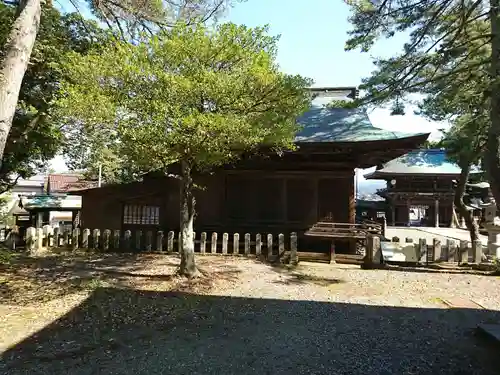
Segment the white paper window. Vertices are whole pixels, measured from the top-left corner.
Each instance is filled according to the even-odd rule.
[[[124,224],[147,225],[159,225],[159,212],[160,210],[158,206],[129,205],[124,205],[123,222]]]

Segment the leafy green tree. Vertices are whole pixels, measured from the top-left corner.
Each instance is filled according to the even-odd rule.
[[[225,11],[234,4],[243,0],[180,0],[175,2],[156,0],[128,0],[124,1],[106,0],[71,0],[72,4],[81,11],[86,5],[90,8],[93,15],[106,24],[116,38],[125,41],[139,41],[142,34],[153,35],[161,30],[168,30],[177,23],[191,25],[197,22],[210,24],[214,24]],[[89,177],[95,177],[101,167],[103,180],[108,183],[119,182],[126,182],[139,178],[140,172],[116,144],[116,133],[112,130],[97,126],[90,132],[91,125],[76,121],[65,125],[65,144],[64,153],[66,164],[72,169],[84,170]]]
[[[484,150],[487,140],[487,133],[490,120],[488,109],[489,101],[482,93],[487,88],[489,79],[488,72],[483,69],[477,69],[472,76],[470,72],[456,73],[452,76],[427,84],[427,96],[420,105],[420,113],[433,120],[440,121],[448,120],[451,124],[451,128],[444,133],[444,137],[439,146],[444,147],[447,151],[448,158],[457,163],[461,169],[461,173],[455,189],[454,206],[465,220],[472,241],[479,239],[479,228],[473,218],[473,212],[467,208],[463,200],[472,164],[477,165],[484,156]],[[472,42],[468,47],[462,51],[460,55],[466,55],[474,43]],[[435,67],[434,71],[440,72],[448,69],[448,67]],[[478,21],[475,26],[484,26],[484,21]],[[488,51],[483,51],[486,56]]]
[[[76,54],[70,54],[66,64],[67,74],[74,78],[62,85],[64,95],[59,104],[59,116],[85,122],[90,132],[98,124],[101,129],[105,128],[116,137],[116,147],[141,171],[160,170],[166,171],[169,165],[176,162],[180,168],[180,224],[182,236],[182,247],[180,273],[189,277],[196,276],[194,253],[193,222],[195,213],[194,182],[195,170],[201,171],[230,162],[246,151],[254,150],[261,146],[279,150],[293,147],[293,136],[296,129],[295,118],[308,108],[310,79],[280,73],[276,61],[276,38],[268,36],[266,28],[249,28],[232,24],[219,25],[215,30],[199,24],[188,26],[180,24],[171,30],[162,32],[156,36],[145,38],[138,45],[118,42],[103,52],[82,57]]]
[[[4,155],[14,119],[19,107],[18,101],[24,76],[29,66],[31,56],[39,30],[41,20],[44,16],[43,12],[44,8],[53,9],[52,0],[5,0],[0,2],[3,7],[2,12],[9,17],[2,17],[2,27],[8,30],[1,44],[0,61],[0,120],[0,168],[4,160]],[[182,0],[178,2],[155,0],[84,0],[94,15],[107,24],[111,30],[124,39],[136,38],[141,30],[146,30],[152,33],[157,29],[167,27],[170,20],[182,20],[190,22],[195,19],[206,21],[219,15],[233,2],[229,0]],[[40,126],[37,121],[29,121],[29,127],[34,129]],[[69,0],[79,11],[81,5],[78,0]],[[87,25],[81,16],[81,25],[75,26],[76,30]],[[11,7],[15,12],[5,12],[5,6]],[[25,111],[31,110],[27,107]]]
[[[406,94],[416,92],[440,97],[440,90],[444,90],[450,105],[441,107],[449,115],[461,115],[450,112],[457,102],[446,93],[448,82],[454,82],[455,89],[463,86],[459,98],[462,102],[480,103],[489,122],[485,128],[487,136],[485,145],[484,162],[496,202],[500,205],[500,166],[499,162],[500,110],[500,0],[346,0],[352,10],[351,22],[354,27],[347,42],[346,49],[359,48],[363,51],[368,51],[378,39],[391,37],[398,33],[405,32],[409,33],[409,39],[400,54],[386,59],[376,59],[377,68],[373,75],[364,81],[364,88],[367,94],[364,100],[372,103],[404,98]],[[467,110],[464,105],[462,111]]]
[[[82,20],[78,14],[61,15],[57,10],[51,7],[43,7],[38,37],[33,49],[29,65],[24,76],[12,124],[3,157],[3,162],[0,168],[0,193],[9,190],[15,183],[18,177],[27,178],[44,169],[48,163],[62,147],[64,141],[63,130],[50,117],[48,113],[57,93],[62,75],[57,67],[66,52],[73,51],[80,54],[85,53],[102,42],[108,39],[107,33],[98,26],[95,22]],[[16,7],[0,3],[0,19],[12,22],[15,17]],[[9,34],[9,22],[0,24],[0,45],[4,44]]]

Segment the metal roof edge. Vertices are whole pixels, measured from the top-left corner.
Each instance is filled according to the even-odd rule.
[[[317,142],[303,141],[294,141],[293,143],[297,145],[309,145],[314,146],[312,145],[318,146],[322,145],[328,148],[330,144],[341,145],[347,145],[368,143],[372,144],[376,143],[389,142],[399,141],[410,140],[414,138],[425,137],[424,141],[429,137],[431,133],[413,133],[415,134],[408,135],[404,137],[396,138],[378,139],[366,140],[344,141],[346,140],[340,141],[328,141],[330,142],[322,141]]]
[[[353,99],[357,98],[359,94],[359,91],[356,86],[347,86],[343,87],[311,87],[306,90],[313,94],[315,94],[321,96],[321,94],[333,93],[350,92],[347,96],[348,98]]]
[[[443,177],[458,177],[460,174],[460,172],[456,173],[391,173],[380,171],[373,171],[362,176],[366,179],[383,179],[388,178],[392,176],[416,176],[435,175]],[[483,173],[482,171],[471,171],[470,174],[476,174]]]

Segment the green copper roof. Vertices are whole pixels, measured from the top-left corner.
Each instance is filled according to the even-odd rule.
[[[325,105],[333,98],[316,98],[313,102],[310,110],[297,119],[302,128],[296,135],[295,142],[300,143],[333,142],[358,142],[371,141],[390,140],[406,138],[428,134],[426,133],[417,133],[395,132],[374,127],[369,119],[365,110],[360,108],[355,109],[333,108],[326,108]]]
[[[365,175],[365,178],[382,178],[400,174],[409,175],[420,175],[424,174],[431,175],[459,175],[461,171],[460,167],[447,159],[446,152],[444,149],[427,149],[423,150],[416,150],[399,157],[388,162],[381,168],[372,173]],[[474,168],[471,172],[477,173],[480,171]]]
[[[32,210],[43,209],[51,209],[56,211],[59,210],[59,211],[81,209],[81,197],[73,195],[36,195],[30,196],[22,197],[20,201],[20,206],[28,211]]]

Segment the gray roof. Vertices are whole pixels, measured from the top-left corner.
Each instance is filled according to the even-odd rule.
[[[368,117],[366,110],[359,108],[354,109],[334,108],[327,108],[324,106],[333,100],[345,99],[333,94],[330,96],[322,96],[318,97],[312,101],[311,109],[297,119],[302,128],[296,135],[295,142],[300,143],[333,142],[356,142],[371,141],[390,140],[407,138],[425,135],[429,133],[417,133],[395,132],[374,127]]]
[[[420,175],[424,174],[431,175],[459,175],[461,171],[460,167],[456,164],[448,160],[444,149],[425,149],[413,151],[390,161],[381,168],[372,173],[366,174],[364,178],[382,178],[398,174],[411,175]],[[481,172],[475,168],[470,172],[475,173]]]

